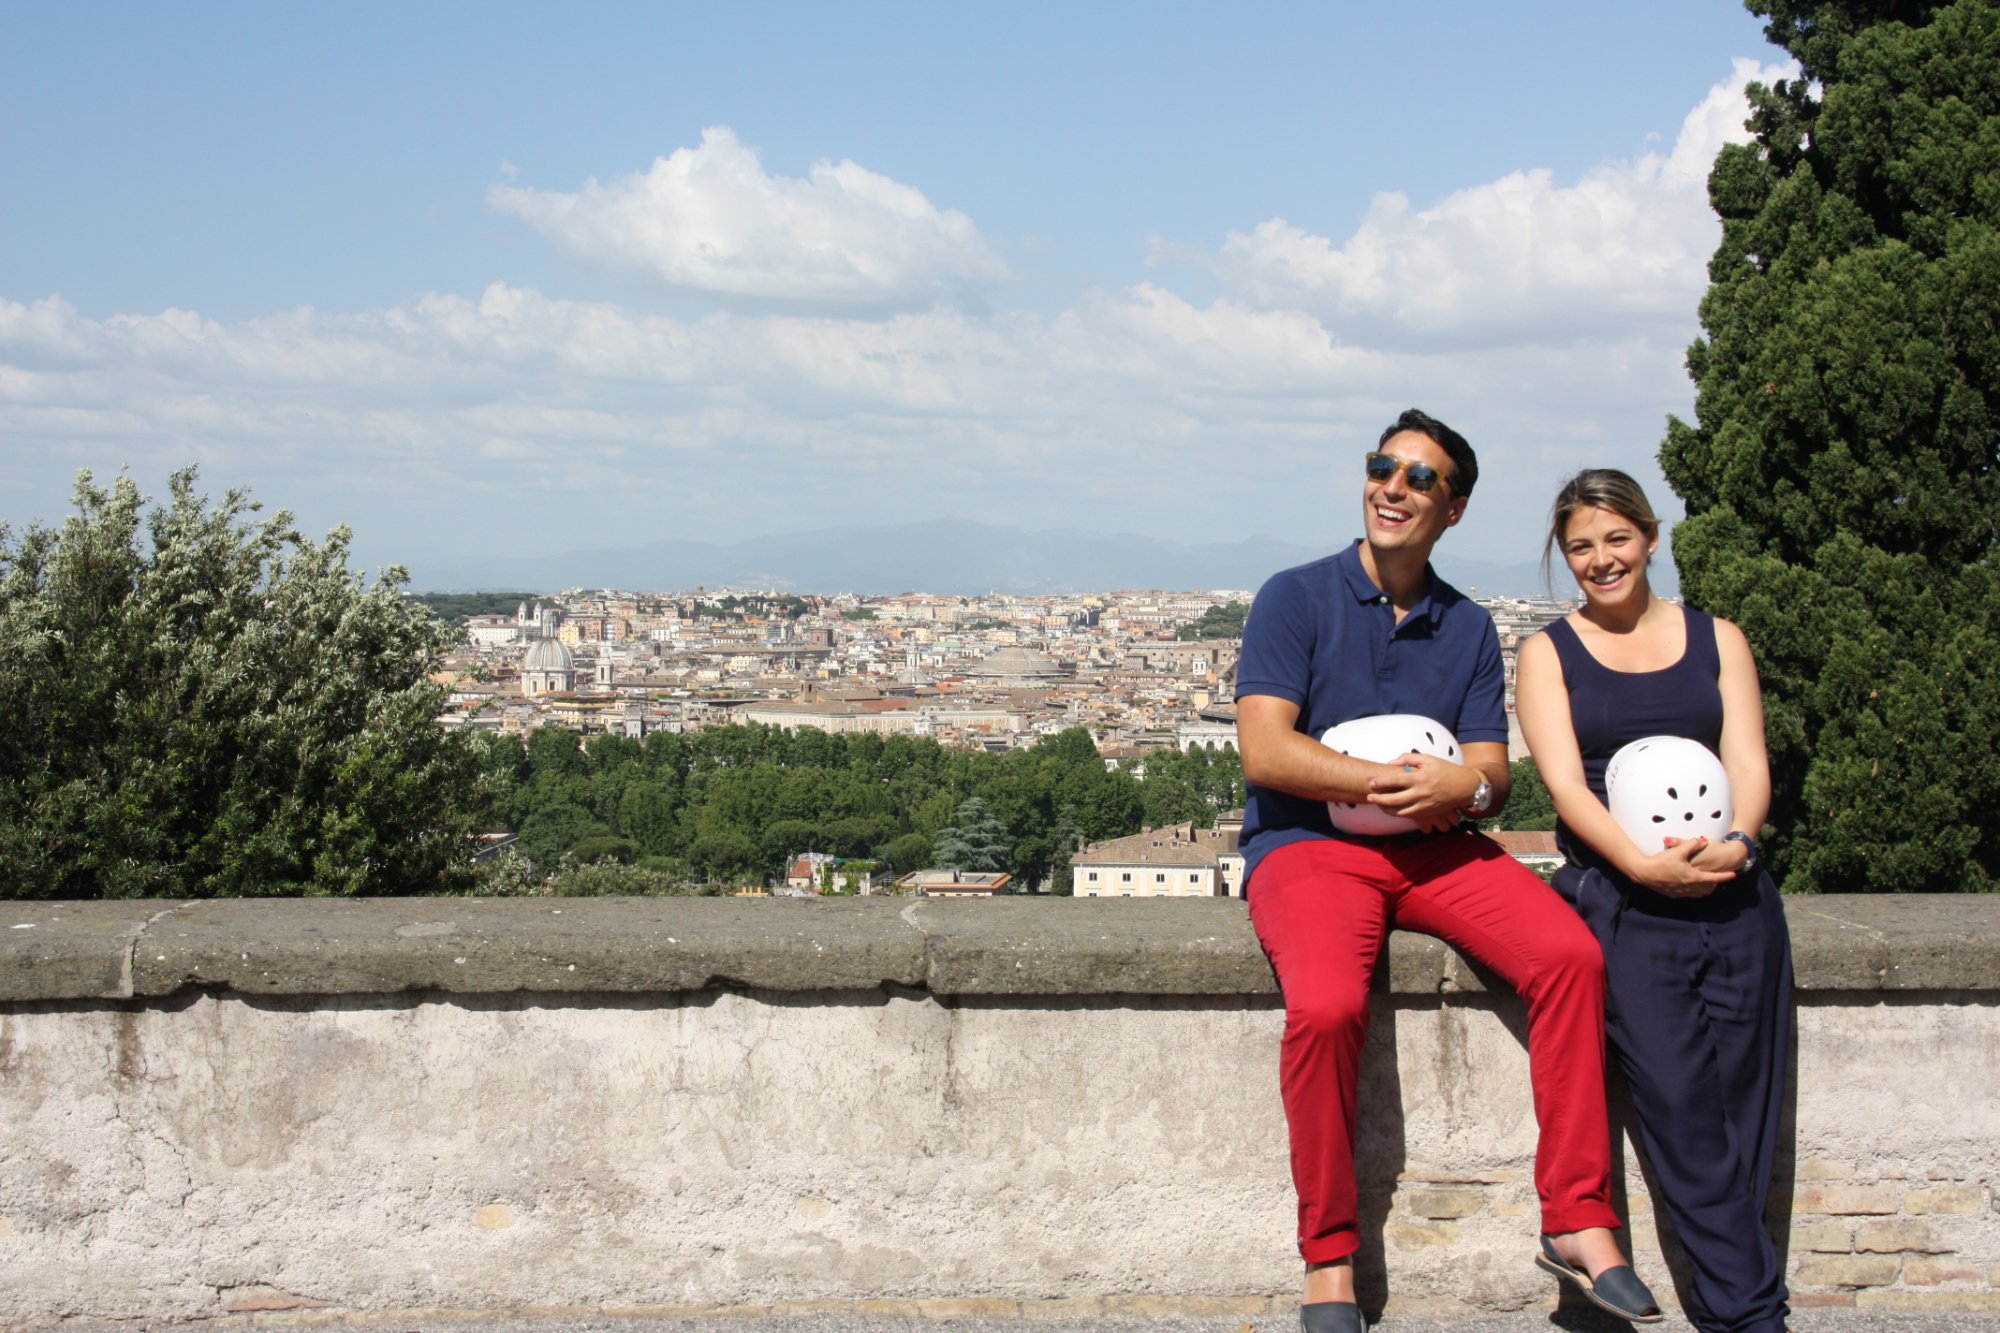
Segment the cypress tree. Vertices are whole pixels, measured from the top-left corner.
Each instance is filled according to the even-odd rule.
[[[1993,890],[2000,848],[2000,597],[1993,560],[2000,496],[1996,457],[2000,380],[2000,0],[1747,0],[1774,42],[1796,57],[1803,76],[1752,90],[1751,142],[1722,150],[1708,184],[1723,230],[1688,367],[1697,385],[1696,424],[1670,421],[1661,465],[1688,510],[1673,547],[1688,601],[1738,621],[1753,645],[1763,676],[1775,791],[1768,850],[1787,892]]]

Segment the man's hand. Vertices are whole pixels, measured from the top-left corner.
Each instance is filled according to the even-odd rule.
[[[1393,761],[1397,768],[1388,775],[1371,779],[1368,801],[1387,813],[1407,818],[1427,833],[1446,830],[1457,823],[1465,806],[1471,801],[1483,777],[1477,771],[1434,756],[1412,751]]]
[[[1367,798],[1369,779],[1391,771],[1387,766],[1347,756],[1296,729],[1300,708],[1288,700],[1272,696],[1251,695],[1238,698],[1237,721],[1240,754],[1244,775],[1250,782],[1311,800],[1357,802]]]

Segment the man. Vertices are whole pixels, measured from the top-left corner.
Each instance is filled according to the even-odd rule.
[[[1499,972],[1527,1001],[1531,1073],[1541,1134],[1535,1172],[1544,1236],[1540,1265],[1577,1284],[1593,1302],[1631,1319],[1657,1320],[1659,1309],[1617,1249],[1610,1197],[1610,1141],[1604,1098],[1603,964],[1595,938],[1553,892],[1486,838],[1459,827],[1460,818],[1498,810],[1509,793],[1503,663],[1488,614],[1431,573],[1428,555],[1445,530],[1459,523],[1478,476],[1475,453],[1459,433],[1414,408],[1390,425],[1366,460],[1362,538],[1344,552],[1273,576],[1258,594],[1246,628],[1237,686],[1239,749],[1249,787],[1243,839],[1250,918],[1278,976],[1287,1009],[1280,1064],[1306,1273],[1300,1319],[1307,1333],[1361,1333],[1351,1257],[1358,1246],[1353,1153],[1358,1063],[1368,1020],[1369,979],[1385,933],[1392,925],[1439,936]],[[1457,736],[1464,765],[1415,752],[1386,765],[1341,755],[1317,739],[1341,721],[1388,713],[1416,713],[1440,721]],[[1373,838],[1340,833],[1329,820],[1327,801],[1367,802],[1415,823],[1417,833]]]

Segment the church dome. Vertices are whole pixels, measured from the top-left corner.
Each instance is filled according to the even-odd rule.
[[[574,670],[574,659],[567,646],[555,638],[542,638],[531,647],[523,663],[522,672],[570,672]]]
[[[1065,674],[1065,668],[1049,655],[1038,650],[1018,647],[1002,647],[983,661],[965,668],[964,674],[973,677],[1015,679],[1032,679],[1051,678]]]

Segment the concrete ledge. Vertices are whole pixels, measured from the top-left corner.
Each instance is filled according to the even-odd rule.
[[[0,1328],[76,1327],[90,1320],[282,1320],[287,1327],[498,1316],[540,1310],[593,1318],[960,1321],[1157,1319],[1285,1324],[1298,1274],[1277,1062],[1283,1015],[1241,903],[1227,901],[554,899],[0,903]],[[1769,1221],[1786,1238],[1788,1279],[1802,1310],[1991,1316],[2000,1303],[2000,897],[1817,898],[1788,902],[1800,983],[1792,1088]],[[1555,1284],[1531,1265],[1537,1140],[1521,1003],[1434,940],[1392,936],[1363,1054],[1357,1151],[1365,1302],[1371,1309],[1546,1323]],[[1673,1238],[1629,1149],[1618,1177],[1635,1250],[1657,1293],[1682,1292]]]
[[[164,1328],[203,1333],[396,1333],[445,1327],[476,1333],[824,1333],[1190,1333],[1293,1333],[1300,1327],[1294,1294],[1237,1303],[1205,1299],[1113,1296],[1022,1302],[947,1298],[919,1301],[807,1301],[692,1309],[688,1307],[546,1307],[523,1312],[431,1308],[379,1311],[278,1310],[207,1317]],[[1554,1312],[1538,1308],[1503,1314],[1401,1309],[1394,1302],[1386,1313],[1396,1333],[1549,1333],[1552,1328],[1618,1333],[1627,1327],[1576,1303]],[[1798,1333],[1993,1333],[1990,1314],[1932,1309],[1921,1314],[1819,1309],[1794,1314],[1786,1327]],[[87,1319],[52,1325],[63,1333],[133,1333],[132,1322]],[[1253,1314],[1233,1307],[1238,1304],[1260,1306]],[[1672,1322],[1668,1333],[1680,1333],[1688,1326]]]
[[[1004,899],[963,902],[898,899],[412,899],[17,902],[0,904],[0,1002],[154,999],[196,988],[271,995],[571,993],[668,994],[738,989],[786,992],[915,988],[937,996],[1270,995],[1276,988],[1240,901]],[[2000,988],[2000,895],[1832,896],[1787,899],[1800,991],[1982,991]],[[1395,933],[1379,983],[1395,994],[1485,990],[1480,972],[1435,939]]]

